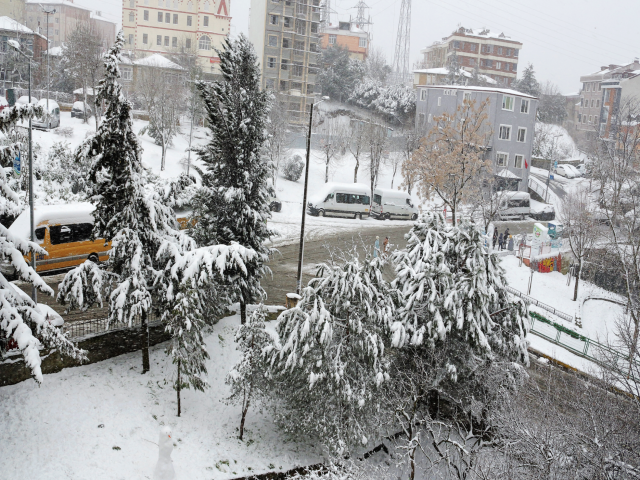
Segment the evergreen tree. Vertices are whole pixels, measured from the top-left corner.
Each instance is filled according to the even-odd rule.
[[[317,82],[321,89],[323,94],[341,102],[347,99],[357,83],[362,79],[365,73],[365,66],[363,62],[351,58],[347,48],[338,45],[334,45],[324,50],[320,59],[321,69],[317,78]]]
[[[450,85],[464,85],[466,82],[461,70],[460,63],[455,49],[452,54],[448,58],[447,65],[448,71],[447,75],[445,79],[445,84]]]
[[[302,297],[297,306],[281,313],[277,330],[280,343],[266,352],[273,376],[277,419],[289,433],[316,434],[329,449],[341,454],[368,443],[368,439],[379,434],[377,421],[383,384],[388,378],[386,372],[385,341],[388,337],[388,328],[394,317],[398,297],[382,277],[382,259],[377,258],[360,261],[354,256],[338,264],[325,264],[320,266],[316,276],[302,292]]]
[[[512,83],[512,87],[513,89],[532,96],[539,97],[541,93],[541,89],[540,85],[535,76],[535,73],[533,65],[530,62],[525,69],[523,73],[521,78]]]
[[[98,128],[96,134],[86,140],[75,153],[78,161],[91,161],[89,199],[95,205],[93,237],[113,242],[105,271],[90,261],[69,272],[60,286],[58,298],[61,303],[71,302],[71,306],[87,308],[90,302],[102,300],[101,290],[106,289],[109,305],[109,323],[123,323],[131,326],[139,316],[143,343],[143,373],[149,370],[148,323],[152,305],[152,287],[157,266],[156,255],[163,240],[178,238],[177,224],[173,211],[162,203],[156,195],[147,196],[143,180],[145,175],[141,160],[142,149],[132,128],[132,104],[122,96],[118,66],[124,42],[124,35],[119,31],[116,41],[104,58],[105,78],[100,81],[97,96],[98,103],[104,102],[107,108],[104,120]],[[89,290],[87,295],[74,289],[74,285],[82,285]]]
[[[265,349],[273,344],[273,337],[265,331],[265,320],[267,313],[266,309],[261,305],[251,315],[247,323],[239,326],[235,336],[236,347],[242,354],[241,359],[228,374],[225,381],[231,387],[231,393],[226,402],[233,404],[241,403],[241,419],[238,438],[242,441],[246,417],[249,407],[263,400],[269,389],[270,383],[266,374],[266,366],[262,358]]]
[[[211,141],[197,152],[206,169],[202,173],[202,189],[194,199],[194,215],[199,220],[193,231],[194,238],[201,245],[238,243],[255,251],[260,256],[255,269],[229,286],[232,297],[240,302],[242,323],[246,322],[246,305],[263,297],[265,293],[260,286],[260,278],[270,270],[263,264],[268,260],[269,249],[264,246],[264,242],[272,233],[265,224],[270,216],[270,197],[274,193],[268,181],[273,173],[273,164],[260,154],[267,136],[266,124],[269,107],[269,93],[260,90],[260,72],[253,46],[243,34],[236,40],[226,39],[224,51],[219,52],[222,80],[209,84],[202,82],[198,83],[198,88],[203,98],[211,132]]]
[[[4,275],[0,271],[0,357],[11,347],[17,348],[22,352],[25,363],[37,383],[43,382],[41,367],[40,347],[56,348],[60,353],[79,360],[86,360],[86,353],[70,342],[54,324],[61,318],[46,305],[33,302],[20,288],[7,281]],[[53,291],[24,259],[23,255],[46,254],[45,250],[35,243],[16,236],[0,222],[0,261],[6,262],[15,270],[15,274],[19,279],[32,285],[42,293],[53,295]],[[4,168],[0,168],[0,219],[12,218],[20,214],[23,207],[16,193],[10,188]],[[43,114],[42,108],[31,105],[6,107],[0,114],[0,131],[5,134],[18,121],[38,116]],[[17,145],[8,145],[0,148],[0,155],[3,159],[12,158],[16,153]]]

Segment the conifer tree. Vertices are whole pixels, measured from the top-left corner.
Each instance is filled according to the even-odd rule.
[[[522,77],[514,82],[512,85],[512,88],[523,93],[537,97],[539,97],[541,93],[541,89],[540,85],[535,76],[535,73],[533,65],[530,62],[523,72]]]
[[[240,302],[242,323],[246,322],[246,304],[263,298],[264,292],[260,286],[260,278],[270,270],[263,264],[268,260],[269,249],[264,246],[264,242],[272,233],[265,224],[270,216],[269,197],[274,194],[268,180],[273,176],[273,164],[260,153],[267,136],[266,125],[271,94],[260,89],[260,72],[256,55],[252,45],[243,34],[236,40],[226,39],[223,50],[219,52],[222,79],[211,84],[201,82],[196,85],[203,98],[211,134],[211,142],[196,151],[205,166],[202,176],[202,189],[194,199],[194,214],[199,220],[192,233],[199,245],[224,244],[236,242],[257,252],[260,258],[255,270],[249,271],[247,276],[229,285],[232,297]]]
[[[44,304],[37,304],[18,287],[9,282],[0,271],[0,357],[10,346],[14,346],[21,351],[26,364],[37,383],[43,382],[39,347],[43,346],[56,349],[63,354],[79,360],[86,359],[86,352],[77,348],[53,323],[60,318],[54,311]],[[53,291],[25,260],[23,255],[46,254],[45,250],[37,244],[16,236],[0,223],[0,262],[7,262],[14,270],[17,277],[21,280],[31,284],[42,293],[53,295]],[[5,219],[19,215],[23,207],[17,194],[10,188],[4,168],[0,168],[0,218]],[[18,121],[42,115],[42,108],[31,105],[7,107],[0,114],[0,132],[5,133]],[[0,149],[1,159],[12,158],[16,153],[16,145],[12,144]]]

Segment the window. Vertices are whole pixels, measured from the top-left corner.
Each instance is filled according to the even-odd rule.
[[[293,90],[302,91],[302,83],[298,82],[294,82],[292,81],[290,85],[291,89]]]
[[[498,138],[502,140],[505,140],[510,141],[511,137],[511,126],[507,125],[500,125]]]
[[[280,83],[280,90],[282,91],[286,91],[287,89],[287,82],[283,80],[281,80]]]
[[[471,66],[475,66],[476,62],[474,58],[469,58],[469,65]]]
[[[495,67],[497,69],[501,69],[501,62],[496,62]]]
[[[191,49],[191,39],[189,38],[188,37],[185,41],[185,48],[187,49]]]
[[[135,0],[130,0],[129,2],[130,8],[135,8]]]
[[[284,27],[287,28],[291,28],[291,17],[284,17],[283,21],[284,23]]]
[[[503,95],[502,104],[502,109],[504,110],[513,111],[514,109],[514,97],[512,96],[507,95]]]
[[[148,34],[143,34],[143,44],[148,44]]]
[[[134,41],[134,36],[133,34],[129,34],[128,37],[128,43],[131,45],[133,45]]]
[[[266,88],[269,89],[273,90],[275,87],[275,79],[271,78],[267,78],[269,79],[266,79]]]
[[[318,33],[318,23],[312,23],[311,26],[311,33]]]
[[[171,23],[171,14],[169,13],[165,13],[165,23]]]
[[[298,41],[294,41],[294,50],[296,50],[300,52],[304,52],[305,48],[305,46],[304,41],[300,41],[296,40]]]
[[[145,21],[148,21],[149,19],[149,12],[148,10],[144,10],[143,13],[143,17]]]
[[[586,91],[589,92],[590,90],[591,84],[589,83],[584,84],[586,85]]]
[[[163,22],[163,14],[162,12],[158,12],[158,19],[157,21],[161,23]]]
[[[305,20],[295,19],[295,30],[297,34],[305,35],[306,31],[306,24]]]
[[[493,60],[489,59],[486,59],[485,63],[487,68],[493,68]]]
[[[200,37],[198,47],[201,50],[211,50],[211,41],[209,37],[205,35],[204,35]]]
[[[498,166],[502,166],[506,167],[508,163],[508,159],[509,155],[508,153],[501,152],[497,152],[496,157],[496,162]]]
[[[514,57],[518,57],[519,51],[518,49],[514,49]]]
[[[523,163],[524,158],[523,155],[515,155],[514,167],[520,169],[524,168],[523,167]]]
[[[438,97],[437,104],[439,106],[441,106],[441,97]]]
[[[592,98],[591,103],[591,107],[592,109],[595,105],[595,102]]]
[[[359,47],[362,48],[366,48],[367,46],[367,38],[359,38]]]
[[[503,49],[502,47],[498,47],[497,52],[498,55],[503,55]]]
[[[600,99],[596,100],[596,107],[599,108],[600,106],[600,100],[598,100]]]
[[[59,18],[56,17],[55,19],[55,23],[59,23]]]
[[[267,64],[268,64],[268,68],[275,68],[276,66],[276,58],[274,57],[268,57]]]
[[[314,85],[310,84],[308,84],[307,87],[307,94],[313,94],[314,92]]]
[[[427,97],[427,90],[425,89],[421,89],[420,94],[420,99],[421,101],[425,101]]]
[[[285,48],[290,48],[290,39],[284,38],[282,40],[282,47]]]
[[[309,48],[310,51],[313,52],[317,52],[317,45],[314,43],[310,43]]]
[[[470,44],[470,50],[471,52],[475,52],[476,50],[476,44]]]
[[[189,1],[187,5],[187,7],[189,11],[193,11],[193,2],[191,1]]]
[[[55,35],[59,35],[59,31],[57,28],[55,31]]]
[[[336,43],[336,39],[337,39],[336,35],[329,35],[329,44],[333,45],[334,44]]]
[[[130,12],[129,15],[129,20],[130,22],[134,22],[135,20],[135,16],[134,12]]]
[[[127,81],[131,81],[133,78],[133,71],[132,67],[121,67],[122,77],[123,80]]]
[[[282,59],[281,64],[281,69],[284,70],[288,70],[288,60],[286,59]]]
[[[511,48],[507,48],[506,51],[506,56],[511,56],[512,49]]]
[[[601,91],[601,83],[597,83],[598,87],[598,91]]]
[[[459,49],[460,47],[460,42],[458,41],[454,41],[453,44],[453,49]]]
[[[178,14],[173,14],[173,24],[178,24]]]
[[[187,26],[192,26],[192,16],[187,16]]]
[[[521,106],[520,113],[528,114],[529,112],[529,107],[530,101],[527,99],[521,99]]]
[[[268,38],[268,45],[273,47],[277,47],[278,45],[278,37],[274,35],[269,35]]]
[[[292,67],[292,75],[295,76],[300,76],[300,78],[303,74],[303,63],[301,62],[293,62]]]
[[[522,127],[519,127],[518,129],[516,142],[517,141],[522,143],[526,141],[526,133],[527,129]]]
[[[165,36],[164,39],[164,46],[167,47],[169,46],[169,36]]]
[[[587,115],[583,115],[582,118],[582,123],[585,124],[586,124],[587,119]]]
[[[463,102],[471,102],[471,92],[464,92],[463,95]]]
[[[270,15],[269,21],[271,25],[278,25],[278,16],[276,15]]]
[[[589,115],[589,124],[592,124],[593,123],[593,119],[592,115]]]
[[[209,3],[210,2],[206,1],[204,3],[204,9],[205,11],[209,11]]]
[[[581,123],[581,118],[582,114],[580,113],[578,113],[578,123]]]
[[[157,35],[157,45],[160,46],[162,45],[162,37],[161,35]]]
[[[178,45],[177,37],[172,37],[172,47],[177,49]]]
[[[208,27],[209,25],[209,17],[210,16],[206,15],[203,18],[203,26]]]
[[[425,122],[425,114],[423,113],[419,113],[418,116],[418,124],[419,126],[423,126]],[[374,202],[376,201],[375,199],[377,195],[374,195]],[[380,203],[379,201],[378,203]]]
[[[49,227],[51,243],[54,244],[59,244],[73,242],[87,241],[91,239],[91,234],[93,230],[93,224],[89,223],[81,223],[83,224],[59,225]]]

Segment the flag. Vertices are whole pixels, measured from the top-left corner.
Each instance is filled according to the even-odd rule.
[[[526,159],[525,160],[525,169],[528,169],[528,163]]]

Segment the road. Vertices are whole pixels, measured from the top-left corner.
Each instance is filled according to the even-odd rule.
[[[566,192],[564,189],[564,182],[555,178],[549,181],[549,188],[558,198],[562,200],[566,196]],[[546,184],[547,179],[546,175],[530,172],[530,176],[531,175],[538,180],[539,180],[544,184]]]

